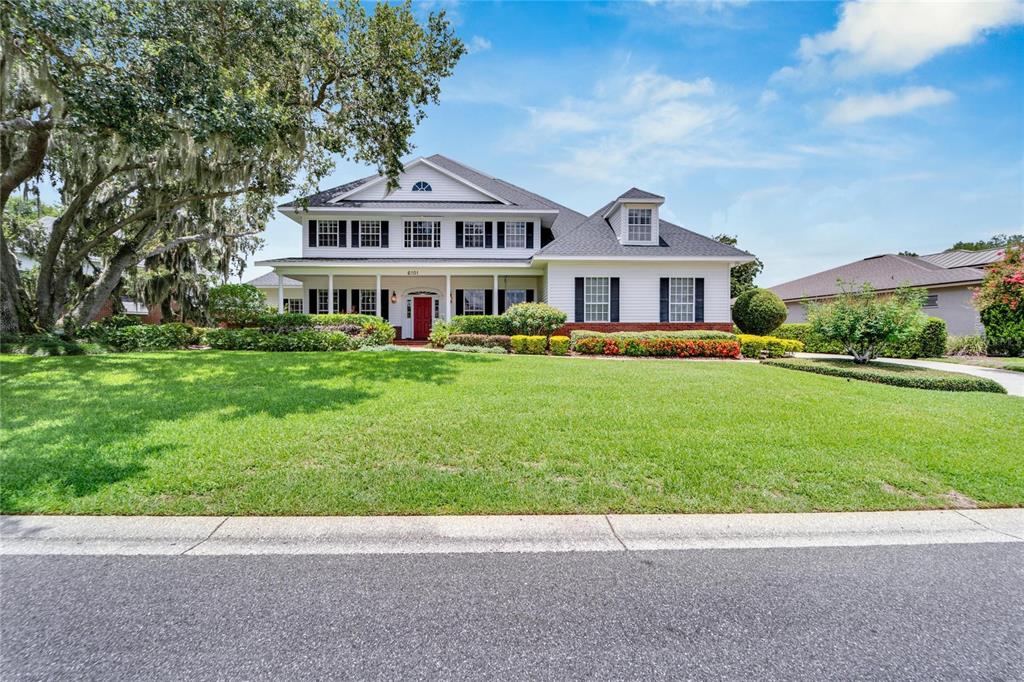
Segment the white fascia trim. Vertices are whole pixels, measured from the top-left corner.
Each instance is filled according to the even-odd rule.
[[[316,267],[383,268],[397,267],[402,268],[519,268],[529,269],[533,267],[532,262],[519,262],[511,259],[508,263],[497,261],[446,261],[425,263],[421,261],[365,262],[312,260],[296,261],[290,261],[268,260],[256,261],[254,265],[278,268],[285,268],[291,266],[302,268]]]
[[[467,186],[500,202],[505,205],[510,205],[511,202],[470,182],[464,178],[433,163],[422,157],[418,157],[403,167],[403,172],[408,171],[412,167],[418,164],[422,163]],[[328,203],[334,204],[353,194],[374,186],[386,180],[386,176],[382,176],[377,179],[372,180],[338,196],[332,198]]]
[[[650,204],[659,206],[665,203],[665,199],[642,198],[644,199],[617,199],[603,215],[602,213],[602,218],[606,218],[616,209],[624,206],[628,204]]]
[[[324,206],[320,207],[277,209],[282,213],[290,217],[309,212],[344,214],[357,214],[374,215],[380,213],[402,213],[410,215],[422,215],[422,208],[398,207],[393,208],[373,207],[346,207]],[[433,211],[433,217],[450,213],[484,215],[494,213],[520,215],[557,215],[560,211],[556,209],[540,209],[508,208],[482,209],[478,207],[472,208],[438,208]]]
[[[716,257],[708,256],[701,257],[697,256],[667,256],[649,257],[627,256],[608,256],[604,257],[596,256],[555,256],[539,254],[533,257],[533,261],[564,261],[587,262],[599,262],[608,261],[642,263],[675,262],[722,262],[737,265],[754,261],[755,257],[751,256],[747,257],[720,256]]]

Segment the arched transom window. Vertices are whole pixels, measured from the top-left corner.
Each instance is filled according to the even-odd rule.
[[[431,192],[432,189],[429,183],[425,181],[418,181],[413,185],[412,190],[414,192]]]

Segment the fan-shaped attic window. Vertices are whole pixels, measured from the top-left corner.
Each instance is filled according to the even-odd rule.
[[[431,192],[432,190],[431,186],[428,182],[424,181],[418,181],[413,185],[412,190],[414,192]]]

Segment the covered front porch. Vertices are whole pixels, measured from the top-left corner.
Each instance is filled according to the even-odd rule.
[[[268,304],[277,307],[279,312],[300,312],[316,314],[357,313],[378,315],[395,326],[397,339],[426,339],[436,320],[450,320],[453,315],[499,314],[515,303],[543,300],[544,270],[527,267],[449,268],[397,267],[383,268],[353,267],[292,267],[274,264],[274,273],[279,278],[275,297],[268,292]],[[301,299],[297,300],[298,289],[285,286],[285,277],[302,282]]]

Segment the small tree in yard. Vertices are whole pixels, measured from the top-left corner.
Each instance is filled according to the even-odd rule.
[[[552,306],[542,303],[521,303],[511,306],[503,315],[509,320],[513,333],[519,334],[550,337],[552,333],[564,325],[567,318],[566,313]]]
[[[984,325],[988,349],[990,354],[1024,356],[1024,246],[1012,245],[1006,248],[1002,260],[988,266],[982,285],[974,292],[974,304],[980,312],[981,320]]]
[[[210,315],[215,321],[236,325],[244,324],[253,320],[268,309],[262,292],[248,284],[225,284],[211,289],[209,293],[209,309]]]
[[[903,287],[889,296],[879,296],[870,285],[866,284],[859,290],[844,290],[835,300],[824,304],[812,302],[807,304],[807,317],[813,331],[827,340],[840,343],[853,358],[856,363],[862,364],[875,357],[877,351],[882,345],[901,342],[919,333],[927,319],[921,310],[927,294],[922,290]]]

